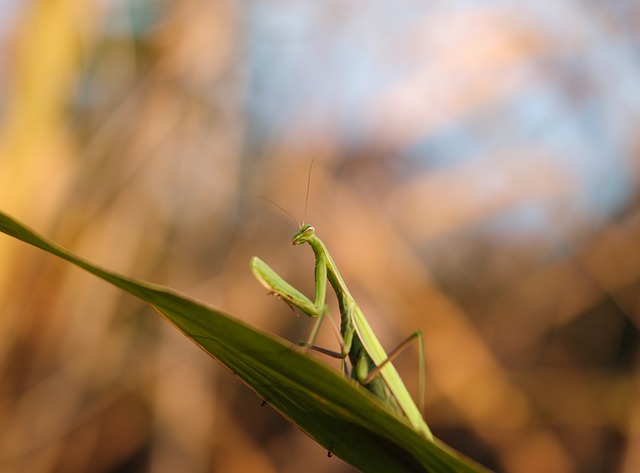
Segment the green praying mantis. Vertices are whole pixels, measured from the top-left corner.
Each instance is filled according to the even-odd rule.
[[[343,372],[348,373],[346,361],[347,356],[351,364],[351,377],[380,399],[400,417],[406,419],[411,426],[428,440],[433,440],[433,435],[397,371],[391,362],[412,340],[418,339],[420,349],[420,369],[419,398],[422,399],[424,388],[424,359],[423,336],[421,331],[416,331],[397,347],[387,355],[385,351],[349,290],[326,246],[316,235],[314,227],[308,224],[302,224],[291,240],[293,245],[310,244],[315,256],[315,301],[311,300],[281,277],[258,257],[253,257],[250,264],[251,270],[261,284],[292,307],[317,320],[307,341],[300,344],[342,360]],[[336,352],[314,345],[321,323],[329,310],[325,302],[327,291],[327,278],[336,295],[341,316],[340,339],[340,352]]]

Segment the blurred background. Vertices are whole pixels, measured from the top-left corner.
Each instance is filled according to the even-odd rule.
[[[640,472],[639,326],[640,322],[640,134],[640,5],[630,0],[591,2],[544,0],[520,5],[505,1],[340,1],[0,0],[0,209],[88,259],[121,272],[175,288],[294,342],[306,337],[311,323],[265,292],[249,273],[249,258],[259,254],[294,285],[313,295],[313,252],[289,244],[297,225],[259,195],[267,196],[303,219],[308,168],[315,158],[306,217],[327,244],[356,299],[389,350],[418,327],[425,332],[427,397],[425,417],[439,438],[497,472]],[[351,472],[355,470],[316,445],[146,306],[80,270],[6,237],[0,237],[0,472]],[[412,393],[417,387],[417,350],[407,350],[396,362]],[[328,326],[321,344],[336,346]]]

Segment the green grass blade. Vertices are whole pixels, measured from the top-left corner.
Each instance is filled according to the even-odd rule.
[[[30,230],[13,219],[0,212],[0,231],[66,260],[88,271],[150,304],[171,323],[205,351],[238,377],[261,398],[285,416],[326,449],[365,472],[425,472],[436,473],[488,471],[467,459],[440,442],[428,442],[386,409],[378,400],[365,390],[325,365],[297,350],[294,345],[250,326],[224,313],[163,287],[120,275],[92,264]]]

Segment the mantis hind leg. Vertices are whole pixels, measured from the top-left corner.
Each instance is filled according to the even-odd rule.
[[[418,395],[419,407],[420,411],[424,411],[424,394],[425,372],[424,336],[422,330],[417,330],[390,352],[386,359],[372,370],[368,374],[361,384],[365,385],[371,382],[380,372],[386,364],[392,361],[414,340],[418,341],[419,357],[419,374]]]

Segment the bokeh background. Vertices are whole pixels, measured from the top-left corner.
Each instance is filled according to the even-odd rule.
[[[288,243],[297,225],[258,196],[267,196],[303,219],[308,166],[315,159],[306,218],[328,245],[350,288],[389,350],[418,327],[426,333],[427,397],[425,416],[439,438],[497,472],[640,472],[639,326],[640,322],[640,156],[640,5],[632,0],[597,1],[543,0],[526,4],[503,1],[339,1],[1,0],[0,5],[0,208],[88,259],[127,274],[171,286],[295,342],[305,337],[311,324],[268,295],[249,273],[249,258],[258,254],[297,286],[312,294],[312,252]],[[27,246],[0,236],[0,472],[352,472],[352,468],[323,451],[146,306],[89,275]],[[417,351],[409,350],[396,361],[413,393],[417,384]],[[329,329],[321,343],[336,345]]]

